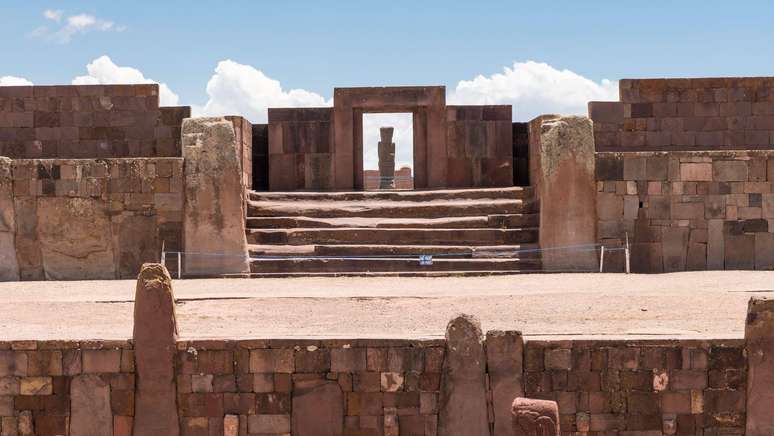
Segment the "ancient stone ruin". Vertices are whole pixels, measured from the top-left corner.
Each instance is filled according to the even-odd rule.
[[[391,127],[380,127],[380,133],[381,139],[378,144],[378,155],[379,159],[378,163],[380,180],[379,189],[391,189],[395,188],[395,144],[392,139],[394,129]]]

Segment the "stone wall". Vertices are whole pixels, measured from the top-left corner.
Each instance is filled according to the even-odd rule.
[[[268,131],[269,155],[269,189],[275,191],[305,189],[330,190],[334,185],[333,164],[334,166],[333,147],[332,108],[298,108],[294,109],[268,109],[269,124]]]
[[[590,115],[594,122],[597,151],[630,151],[768,149],[774,148],[774,78],[700,78],[696,79],[653,79],[620,81],[620,102],[592,102],[589,106]]]
[[[527,397],[553,400],[558,402],[562,433],[572,434],[675,435],[717,435],[744,434],[746,403],[746,360],[743,340],[713,341],[577,341],[527,341],[525,347],[525,389]]]
[[[10,87],[0,87],[0,155],[16,159],[33,158],[111,158],[134,157],[181,157],[180,130],[182,119],[190,116],[190,107],[159,107],[159,93],[157,84],[141,85],[14,86]]]
[[[513,185],[513,170],[512,109],[511,106],[446,106],[447,117],[446,124],[447,133],[446,156],[448,163],[447,187],[496,187]]]
[[[240,116],[227,116],[226,118],[233,123],[236,139],[239,149],[240,162],[242,174],[242,182],[245,189],[252,189],[253,185],[253,148],[253,126],[250,121]]]
[[[57,280],[130,278],[136,276],[143,262],[158,261],[163,241],[167,250],[179,250],[181,245],[183,196],[182,179],[182,158],[132,158],[96,160],[12,160],[13,196],[15,223],[15,248],[21,280]]]
[[[632,271],[637,272],[660,272],[713,269],[774,269],[774,151],[735,151],[729,152],[610,153],[597,153],[596,169],[599,241],[608,245],[623,244],[627,233],[632,246]],[[608,264],[610,271],[622,271],[622,259],[613,257]]]

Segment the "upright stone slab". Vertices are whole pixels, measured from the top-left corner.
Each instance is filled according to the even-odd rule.
[[[746,436],[761,436],[774,434],[774,413],[772,408],[774,404],[774,300],[755,297],[749,301],[745,330],[746,349],[748,362],[746,406]]]
[[[113,416],[111,408],[110,384],[97,374],[84,374],[73,377],[70,386],[70,436],[113,436]]]
[[[178,411],[176,402],[175,357],[177,332],[173,293],[169,273],[161,264],[144,264],[138,277],[135,300],[133,337],[135,350],[136,375],[134,436],[179,435]]]
[[[337,382],[318,380],[302,380],[294,384],[292,403],[292,435],[297,436],[339,436],[343,434],[344,411],[343,406],[344,402],[341,387]]]
[[[549,250],[542,252],[542,263],[545,270],[552,271],[577,270],[590,271],[599,266],[595,250],[581,250],[570,248],[562,248],[596,243],[597,223],[594,139],[591,121],[587,117],[546,115],[530,122],[530,179],[535,187],[540,205],[540,248]]]
[[[15,281],[20,279],[15,244],[15,235],[16,231],[15,216],[15,210],[13,194],[12,160],[5,157],[0,157],[0,281]]]
[[[557,403],[553,401],[522,398],[516,398],[513,403],[512,410],[512,422],[513,436],[560,436],[560,432],[559,415]]]
[[[439,403],[439,413],[438,434],[446,436],[490,436],[487,406],[486,379],[486,358],[483,345],[480,323],[475,317],[468,315],[460,315],[450,321],[446,329],[446,357],[443,364]]]
[[[523,376],[523,339],[520,331],[488,331],[486,338],[487,369],[489,376],[490,388],[492,395],[492,406],[494,417],[494,431],[493,436],[512,436],[511,410],[514,396],[520,397],[524,395]]]
[[[237,143],[232,123],[223,118],[192,118],[182,121],[182,140],[184,163],[185,196],[184,217],[184,274],[190,276],[215,276],[223,274],[249,272],[249,263],[245,230],[245,189],[242,182],[239,154],[240,147]]]

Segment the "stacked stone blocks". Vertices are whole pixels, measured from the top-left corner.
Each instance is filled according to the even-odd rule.
[[[132,158],[96,160],[16,160],[12,161],[13,199],[16,220],[15,245],[21,280],[105,278],[128,278],[136,276],[143,262],[158,260],[163,240],[167,250],[179,249],[182,236],[182,214],[183,202],[182,173],[183,163],[181,158]]]
[[[624,243],[627,233],[632,246],[632,269],[636,272],[660,272],[713,269],[774,269],[774,152],[764,151],[734,152],[604,153],[597,153],[597,188],[598,232],[600,241],[607,245],[618,245]],[[611,271],[622,271],[622,258],[613,258],[608,266]]]
[[[598,151],[655,151],[674,150],[765,149],[774,148],[774,78],[703,78],[699,79],[652,79],[620,81],[620,102],[591,102],[589,108],[590,114],[595,124],[595,143]]]
[[[17,159],[30,158],[108,158],[131,157],[177,157],[181,155],[180,140],[180,127],[183,118],[190,117],[190,107],[159,107],[159,93],[157,84],[142,85],[19,86],[9,87],[0,87],[0,155]]]
[[[527,397],[558,402],[562,434],[689,435],[744,434],[746,402],[746,360],[743,341],[576,341],[527,341],[525,347],[525,389]]]

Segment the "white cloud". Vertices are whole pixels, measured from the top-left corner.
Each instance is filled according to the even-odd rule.
[[[240,64],[231,60],[225,60],[218,63],[214,74],[207,83],[208,102],[201,108],[195,107],[196,114],[209,115],[242,115],[254,123],[267,123],[267,107],[320,107],[332,105],[332,99],[327,100],[319,94],[301,89],[283,90],[279,81],[270,78],[261,71],[249,65]]]
[[[34,84],[30,81],[23,78],[12,76],[0,76],[0,86],[30,86]]]
[[[61,44],[69,43],[76,34],[84,34],[91,31],[99,31],[103,32],[112,31],[120,32],[125,30],[125,26],[117,26],[113,21],[97,17],[90,14],[83,13],[67,16],[63,21],[64,13],[60,10],[47,9],[43,13],[44,18],[60,25],[54,28],[50,28],[46,26],[41,26],[33,30],[30,35]]]
[[[559,70],[545,63],[529,62],[514,62],[513,68],[506,67],[503,72],[486,77],[481,74],[472,80],[461,80],[447,98],[448,104],[513,104],[513,119],[520,121],[527,121],[541,114],[554,113],[570,115],[587,113],[587,102],[595,100],[618,100],[618,87],[616,82],[605,79],[598,83],[568,70]]]
[[[116,65],[108,56],[104,55],[90,62],[86,67],[88,75],[83,76],[79,76],[72,80],[72,85],[105,84],[133,84],[158,83],[150,78],[146,78],[140,70],[130,67]],[[159,93],[160,105],[165,106],[174,106],[179,105],[179,96],[172,91],[165,83],[159,83]]]
[[[63,15],[63,11],[62,10],[58,10],[46,9],[43,14],[45,18],[52,21],[59,22],[61,21]]]

